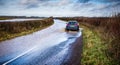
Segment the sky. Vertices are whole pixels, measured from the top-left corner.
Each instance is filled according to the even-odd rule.
[[[78,16],[93,17],[106,16],[110,16],[114,15],[118,13],[120,13],[120,0],[0,0],[0,15],[3,16],[1,15],[12,16],[41,16],[41,17],[45,16],[49,17],[50,16]]]

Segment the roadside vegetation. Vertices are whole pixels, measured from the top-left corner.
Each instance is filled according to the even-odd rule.
[[[23,16],[0,16],[0,20],[5,20],[10,19],[21,18],[19,19],[24,18],[22,19],[28,18],[26,19],[31,18],[42,18],[42,19],[46,17],[41,17],[33,16],[29,17]]]
[[[107,44],[104,44],[104,41],[102,41],[101,37],[96,33],[92,30],[87,27],[86,27],[82,25],[80,25],[83,29],[83,50],[81,62],[82,65],[110,65],[110,62],[105,53],[105,49],[107,48]]]
[[[84,38],[83,42],[84,42],[82,57],[83,55],[82,62],[80,62],[84,65],[120,65],[120,14],[117,15],[112,17],[62,17],[57,19],[59,19],[68,21],[69,20],[77,20],[82,26],[83,24],[83,28],[85,28],[83,32],[83,38],[84,36],[83,40]]]
[[[120,35],[119,37],[120,33],[120,17],[118,16],[114,16],[116,17],[106,18],[91,18],[83,19],[81,23],[82,24],[88,27],[96,32],[102,39],[104,43],[104,45],[107,45],[105,50],[106,56],[109,60],[110,62],[111,63],[107,65],[120,65]],[[80,21],[79,19],[78,21]]]
[[[17,18],[26,18],[23,16],[0,16],[0,20],[4,20]]]
[[[53,24],[53,20],[51,16],[50,18],[48,18],[41,20],[35,20],[23,21],[17,22],[19,21],[15,22],[0,22],[0,41],[1,41],[9,39],[20,36],[32,33],[39,30],[47,27]]]
[[[0,16],[0,20],[12,19],[13,17],[4,16]]]

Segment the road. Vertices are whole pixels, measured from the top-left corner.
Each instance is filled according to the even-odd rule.
[[[82,35],[81,31],[77,32],[65,32],[64,29],[66,25],[66,22],[59,20],[53,20],[55,21],[53,25],[47,28],[40,31],[35,32],[31,34],[15,38],[10,40],[5,40],[7,41],[0,42],[0,65],[63,65],[62,63],[66,61],[68,57],[72,56],[71,55],[70,48],[71,48],[74,43],[75,45],[76,40],[82,36]]]
[[[27,18],[25,19],[15,18],[17,19],[12,19],[4,20],[0,20],[0,22],[22,22],[32,20],[43,20],[39,18],[40,19],[36,19],[32,18],[28,19]]]

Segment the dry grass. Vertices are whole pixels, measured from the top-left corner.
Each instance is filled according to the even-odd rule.
[[[76,20],[82,24],[83,25],[88,27],[92,30],[93,30],[98,33],[100,37],[104,40],[105,43],[103,44],[107,44],[106,54],[107,58],[111,61],[111,65],[120,65],[120,16],[116,16],[112,17],[90,17],[92,18],[88,17],[74,17],[72,18],[68,17],[70,18],[65,17],[67,18],[62,17],[57,19],[68,20],[66,21],[71,20]]]
[[[100,36],[105,40],[105,44],[107,44],[108,45],[106,50],[106,54],[109,59],[110,60],[112,65],[116,64],[114,65],[120,65],[120,35],[119,37],[120,33],[120,17],[112,17],[110,18],[91,18],[83,19],[82,21],[78,20],[80,22],[85,25],[94,30],[98,33],[100,33]]]
[[[82,25],[80,25],[83,29],[84,27],[83,34],[83,53],[80,55],[82,55],[81,64],[84,65],[109,65],[110,64],[109,60],[106,55],[105,52],[104,52],[106,48],[106,43],[105,45],[103,41],[102,41],[101,37],[97,36],[99,35],[97,34],[93,31],[86,27]]]
[[[51,18],[47,18],[49,19],[40,20],[36,20],[24,21],[20,22],[22,21],[18,22],[0,22],[0,41],[13,38],[17,36],[21,36],[22,35],[27,34],[27,32],[31,32],[30,33],[41,29],[42,28],[46,27],[52,24],[53,23],[53,19]]]

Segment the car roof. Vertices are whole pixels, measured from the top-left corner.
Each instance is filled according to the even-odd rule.
[[[70,22],[78,22],[74,20],[75,21],[67,21]]]

